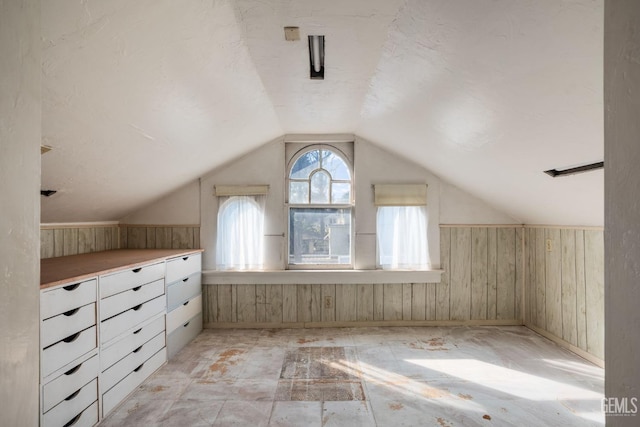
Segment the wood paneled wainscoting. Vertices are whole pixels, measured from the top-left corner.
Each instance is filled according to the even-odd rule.
[[[100,223],[87,223],[41,224],[40,238],[41,244],[41,259],[89,253],[117,249],[200,249],[200,225],[137,225],[119,224],[115,222],[102,222]]]
[[[604,242],[602,229],[543,227],[527,227],[525,231],[526,263],[527,267],[526,286],[526,308],[525,325],[599,365],[604,367]]]
[[[200,249],[200,225],[140,225],[120,224],[120,238],[121,248],[126,249]]]
[[[117,223],[80,223],[76,224],[42,224],[40,232],[40,243],[41,259],[96,252],[115,249],[119,249],[119,227]]]
[[[464,324],[485,325],[522,325],[523,247],[523,229],[519,227],[454,227],[442,226],[441,231],[442,272],[436,276],[441,280],[409,280],[399,272],[396,276],[388,272],[342,272],[344,281],[340,280],[340,273],[319,271],[308,275],[312,280],[299,280],[302,274],[293,272],[266,272],[262,273],[263,283],[259,282],[262,274],[256,271],[248,282],[244,273],[237,273],[237,282],[233,282],[233,272],[223,276],[211,273],[203,275],[204,321],[206,328],[243,327],[282,327],[438,325]],[[283,281],[274,283],[279,278]]]

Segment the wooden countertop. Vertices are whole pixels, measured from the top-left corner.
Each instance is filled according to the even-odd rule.
[[[156,261],[161,261],[171,258],[204,252],[202,249],[122,249],[43,259],[41,260],[40,289],[44,289],[66,283],[79,281],[119,270],[133,268]]]

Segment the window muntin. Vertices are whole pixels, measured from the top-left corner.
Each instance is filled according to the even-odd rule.
[[[399,269],[422,270],[428,269],[427,224],[426,206],[421,206],[378,206],[376,225],[377,229],[378,265],[384,269]]]
[[[221,203],[218,213],[216,255],[216,269],[221,270],[254,270],[263,268],[264,258],[264,207],[258,202],[264,202],[265,196],[233,196],[225,199],[221,198]]]
[[[352,190],[351,169],[344,157],[334,149],[324,146],[316,146],[305,151],[296,158],[289,170],[288,178],[289,222],[289,240],[288,261],[289,265],[346,267],[352,265]]]
[[[351,204],[351,174],[349,166],[343,158],[331,149],[322,148],[307,151],[298,157],[290,169],[289,177],[289,203],[296,204]],[[333,191],[338,192],[335,196]]]

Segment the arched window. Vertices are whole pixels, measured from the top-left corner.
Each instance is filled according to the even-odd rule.
[[[343,154],[333,147],[315,145],[304,149],[293,159],[289,168],[288,179],[289,239],[289,265],[341,266],[350,266],[352,261],[351,225],[353,200],[352,175],[351,168]]]
[[[221,202],[218,213],[217,230],[216,259],[217,270],[250,270],[263,268],[264,248],[264,231],[264,209],[255,198],[265,196],[232,196]]]

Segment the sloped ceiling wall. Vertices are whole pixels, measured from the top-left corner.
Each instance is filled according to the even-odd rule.
[[[89,1],[42,2],[43,48],[43,142],[55,148],[42,158],[43,186],[60,191],[42,203],[42,222],[116,220],[283,133],[355,133],[415,162],[523,222],[543,224],[603,225],[603,171],[552,180],[541,171],[603,160],[602,66],[603,0],[390,0],[324,1],[298,0],[150,1]],[[308,79],[307,34],[326,35],[325,81]],[[299,25],[302,41],[284,41],[283,26]]]

